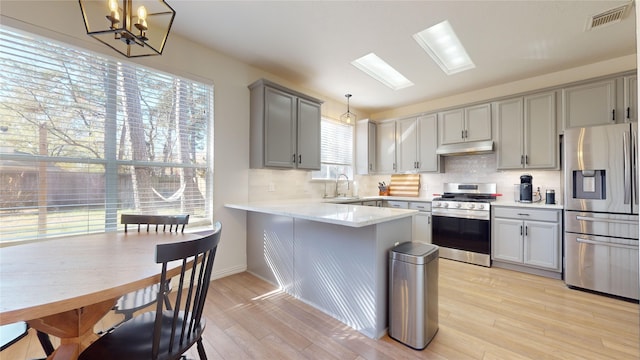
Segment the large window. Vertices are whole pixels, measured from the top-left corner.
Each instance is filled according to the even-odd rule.
[[[0,131],[0,241],[28,240],[67,234],[118,230],[120,213],[191,214],[190,223],[211,224],[212,160],[211,134],[213,107],[213,86],[171,75],[13,31],[5,26],[0,29]]]
[[[346,174],[351,181],[353,178],[353,127],[330,119],[323,118],[321,121],[321,170],[313,173],[312,178],[318,180],[335,180],[339,174]]]

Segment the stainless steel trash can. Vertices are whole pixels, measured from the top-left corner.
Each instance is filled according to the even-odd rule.
[[[389,324],[388,333],[390,337],[415,349],[423,350],[433,338],[438,329],[438,277],[439,251],[438,246],[419,242],[405,242],[394,247],[389,254]]]

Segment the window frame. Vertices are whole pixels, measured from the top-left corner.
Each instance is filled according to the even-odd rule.
[[[206,226],[213,223],[213,167],[214,87],[212,83],[189,79],[119,58],[113,58],[91,50],[79,48],[39,35],[2,25],[0,29],[0,37],[13,35],[34,41],[25,46],[25,49],[34,48],[39,44],[45,43],[52,48],[60,47],[65,49],[64,54],[60,54],[58,60],[63,61],[71,53],[81,53],[97,62],[101,62],[106,68],[120,64],[131,69],[137,73],[141,71],[157,77],[199,86],[204,93],[204,108],[206,112],[201,119],[206,125],[206,130],[202,132],[204,148],[200,147],[198,154],[205,154],[202,161],[184,163],[184,158],[167,162],[126,159],[119,158],[115,155],[118,139],[116,131],[121,118],[112,111],[122,111],[122,109],[113,109],[113,105],[104,105],[105,115],[99,126],[104,127],[104,133],[101,138],[104,147],[96,151],[103,153],[101,157],[87,157],[42,155],[35,153],[0,152],[0,162],[11,162],[23,164],[24,171],[33,171],[43,164],[47,169],[56,164],[67,164],[89,168],[96,165],[103,168],[102,176],[104,183],[104,203],[100,205],[104,212],[104,222],[95,227],[88,223],[85,230],[51,231],[52,223],[46,222],[45,228],[41,229],[42,224],[32,224],[29,233],[35,232],[36,236],[21,237],[17,235],[8,236],[12,233],[3,226],[0,232],[0,246],[15,242],[24,242],[47,239],[62,235],[79,234],[107,231],[116,231],[123,228],[119,223],[119,214],[121,210],[120,190],[118,186],[119,177],[123,176],[120,171],[123,167],[148,167],[158,169],[188,169],[199,172],[199,177],[204,183],[201,190],[203,194],[201,207],[204,216],[192,223],[192,229],[199,225]],[[16,213],[21,209],[30,209],[40,212],[41,206],[29,206],[6,208],[3,203],[0,208],[0,219],[17,219]],[[36,61],[25,54],[6,48],[7,52],[15,51],[9,55],[0,57],[3,63],[8,64],[21,56],[28,61]],[[47,197],[45,213],[53,218],[57,210],[52,208]],[[89,208],[93,205],[88,202],[75,204]],[[46,66],[40,63],[33,63],[42,69]],[[4,124],[0,123],[3,127],[0,137],[6,132]],[[179,101],[174,96],[170,101]],[[44,86],[40,82],[34,86]],[[58,105],[64,107],[62,100]],[[74,176],[72,171],[66,175]],[[32,228],[38,226],[37,232]],[[47,171],[47,179],[51,173]],[[167,201],[163,196],[161,201]],[[102,85],[107,86],[106,80]],[[48,189],[47,193],[55,189]]]
[[[337,120],[322,116],[321,121],[321,170],[311,172],[311,180],[319,182],[335,182],[338,175],[343,174],[347,175],[348,179],[352,180],[355,173],[355,127],[351,125],[345,124]],[[322,130],[324,123],[332,124],[350,129],[351,144],[350,155],[350,159],[349,163],[328,162],[324,161],[324,158],[322,150],[322,138],[325,134]],[[335,141],[335,137],[330,139]]]

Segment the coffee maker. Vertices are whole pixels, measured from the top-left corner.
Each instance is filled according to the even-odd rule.
[[[519,198],[520,202],[528,203],[532,202],[533,195],[532,180],[532,176],[529,174],[524,174],[520,176],[520,185]]]

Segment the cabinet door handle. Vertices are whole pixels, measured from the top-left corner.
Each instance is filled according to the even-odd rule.
[[[429,215],[428,218],[428,224],[431,224],[431,215]]]
[[[296,154],[293,154],[292,159],[292,161],[295,165],[296,161]]]
[[[525,226],[525,236],[528,236],[528,226]]]
[[[301,164],[302,163],[301,156],[302,155],[298,155],[298,163]]]
[[[468,130],[464,130],[464,134],[465,136],[463,137],[468,138]]]
[[[393,163],[393,170],[396,170],[397,166],[396,167],[396,163]]]
[[[525,155],[525,160],[524,164],[527,165],[528,165],[528,155]]]
[[[521,165],[524,165],[524,155],[521,155]]]
[[[523,227],[521,224],[520,229],[520,234],[522,237],[523,233]]]
[[[369,170],[372,171],[373,167],[372,163],[370,163],[369,166]]]
[[[615,109],[613,109],[612,112],[612,122],[615,122]]]
[[[530,214],[524,213],[519,213],[516,215],[523,216],[530,216]]]
[[[626,116],[627,120],[630,120],[630,107],[627,107],[627,114]]]

